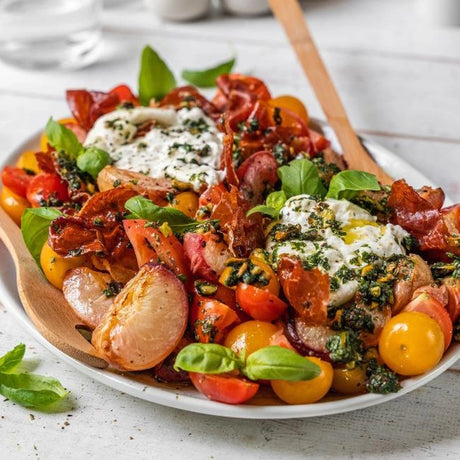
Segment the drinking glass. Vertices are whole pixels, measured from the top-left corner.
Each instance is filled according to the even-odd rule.
[[[101,12],[101,0],[0,0],[0,58],[7,62],[21,67],[42,69],[49,68],[79,68],[93,63],[98,54],[101,32],[100,20]]]

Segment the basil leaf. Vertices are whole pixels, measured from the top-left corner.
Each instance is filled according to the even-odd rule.
[[[282,190],[280,191],[276,191],[269,194],[266,199],[266,205],[273,208],[277,210],[279,214],[287,199],[286,193]]]
[[[216,374],[229,372],[240,369],[242,362],[240,359],[231,349],[221,345],[209,343],[192,343],[181,350],[178,354],[175,360],[174,369],[178,370],[180,369],[191,372],[195,372],[209,374]]]
[[[132,213],[128,218],[141,219],[149,220],[154,222],[161,223],[166,222],[174,233],[179,234],[195,229],[203,224],[203,222],[196,221],[175,208],[163,207],[156,205],[151,201],[141,196],[136,196],[131,198],[125,203],[125,208]]]
[[[106,166],[112,163],[112,159],[109,154],[105,151],[96,147],[92,146],[86,149],[83,153],[79,155],[76,162],[77,166],[80,170],[89,173],[96,180],[100,171]]]
[[[380,186],[375,175],[366,172],[353,170],[344,170],[333,176],[329,186],[329,190],[327,194],[327,198],[342,199],[347,199],[349,200],[356,196],[358,191],[367,190],[371,190],[376,191],[380,190]]]
[[[50,118],[46,126],[45,131],[46,136],[50,145],[58,151],[63,151],[69,155],[73,159],[77,158],[83,148],[81,143],[78,140],[74,132],[63,125]]]
[[[0,373],[9,373],[13,371],[21,362],[24,356],[25,352],[25,344],[21,343],[21,344],[17,345],[14,349],[6,353],[4,356],[0,357]]]
[[[254,207],[247,212],[246,216],[250,216],[252,214],[256,213],[260,213],[265,214],[273,218],[277,217],[279,213],[275,208],[268,206],[263,205],[259,205]]]
[[[40,266],[40,254],[43,247],[48,238],[49,230],[49,226],[51,222],[62,214],[58,209],[50,207],[42,207],[40,208],[27,208],[23,214],[21,220],[21,231],[25,244],[39,266]]]
[[[150,46],[146,46],[143,50],[141,58],[141,65],[138,79],[139,87],[139,100],[142,105],[147,106],[149,105],[151,99],[161,100],[169,91],[176,87],[176,80],[173,74],[166,64],[156,52]]]
[[[18,374],[8,374],[0,373],[0,394],[13,401],[24,406],[39,409],[43,408],[64,398],[68,393],[58,380],[54,378],[35,374],[24,373]]]
[[[246,360],[246,364],[242,371],[249,379],[254,380],[264,379],[265,380],[287,380],[291,381],[308,380],[315,378],[320,374],[321,370],[317,365],[292,350],[278,346],[269,346],[260,349],[250,354]]]
[[[326,190],[322,182],[316,166],[309,160],[305,159],[292,160],[288,165],[278,168],[278,174],[282,183],[282,190],[286,195],[287,198],[298,195],[305,194],[323,197],[326,195]]]
[[[198,87],[203,87],[203,88],[216,86],[216,79],[221,75],[230,73],[236,61],[236,57],[210,68],[203,70],[183,70],[182,74],[182,78],[192,84]]]

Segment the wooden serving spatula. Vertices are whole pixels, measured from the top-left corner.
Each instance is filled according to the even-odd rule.
[[[0,238],[4,243],[12,256],[16,269],[17,286],[21,301],[28,316],[42,335],[53,345],[68,355],[84,363],[97,368],[107,368],[107,363],[99,357],[93,347],[80,333],[77,329],[81,322],[71,309],[66,305],[66,301],[61,291],[52,286],[45,278],[24,243],[20,230],[0,206]]]
[[[268,0],[274,14],[283,27],[306,75],[324,112],[329,123],[334,130],[341,145],[344,158],[349,168],[365,171],[376,175],[381,184],[390,184],[394,181],[386,172],[381,169],[362,146],[353,129],[340,99],[311,35],[298,0]]]

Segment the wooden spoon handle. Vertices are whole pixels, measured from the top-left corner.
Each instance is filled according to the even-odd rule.
[[[16,269],[18,292],[26,313],[40,333],[53,345],[68,355],[92,367],[103,368],[107,367],[107,363],[102,359],[98,357],[94,348],[80,333],[76,328],[80,323],[79,319],[67,305],[62,293],[57,289],[47,282],[25,245],[20,230],[0,206],[0,238],[4,243],[12,256]]]
[[[297,0],[268,0],[275,16],[282,25],[295,51],[304,71],[329,122],[336,134],[342,147],[344,157],[350,169],[363,170],[376,175],[380,182],[390,185],[394,180],[380,168],[368,154],[359,141],[350,123],[342,103],[321,57],[314,42],[304,17],[303,12]]]

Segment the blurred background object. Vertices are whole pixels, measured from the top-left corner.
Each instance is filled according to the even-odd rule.
[[[98,45],[100,41],[101,28],[100,24],[101,0],[0,0],[0,58],[17,66],[31,68],[76,68],[83,67],[93,62],[97,58]]]
[[[224,11],[234,14],[239,15],[250,16],[257,15],[266,14],[270,12],[270,8],[267,0],[221,0]]]
[[[416,0],[416,7],[419,17],[425,24],[435,26],[457,27],[460,26],[460,0]]]
[[[158,16],[165,19],[175,21],[187,21],[201,18],[209,13],[211,5],[211,0],[144,0],[146,6],[154,13]]]

